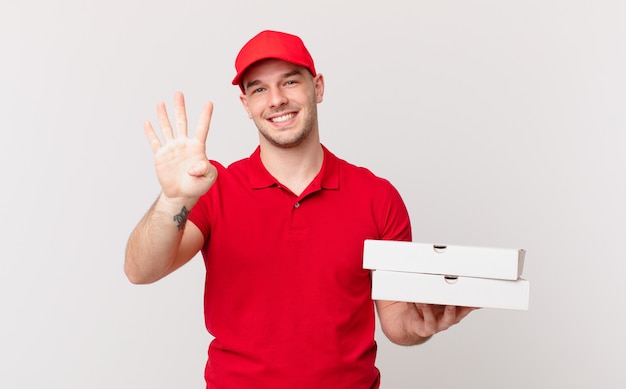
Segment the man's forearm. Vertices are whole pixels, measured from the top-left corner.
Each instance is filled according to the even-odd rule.
[[[125,272],[131,282],[140,284],[153,282],[165,276],[171,271],[178,253],[179,248],[189,211],[192,205],[190,201],[179,201],[168,199],[161,195],[138,224],[131,234],[126,247]]]

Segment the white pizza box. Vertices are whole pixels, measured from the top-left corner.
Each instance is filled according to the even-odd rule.
[[[517,280],[522,274],[524,262],[525,250],[521,249],[493,248],[456,245],[442,245],[402,241],[378,240],[366,240],[364,244],[363,265],[364,269],[410,272],[485,278],[511,280]]]
[[[517,310],[528,310],[529,302],[529,282],[521,278],[517,280],[507,280],[465,277],[454,277],[430,274],[375,270],[372,274],[372,299],[377,300],[384,300],[474,307],[481,308],[493,308]]]

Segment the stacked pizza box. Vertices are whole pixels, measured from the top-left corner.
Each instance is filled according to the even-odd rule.
[[[476,307],[521,310],[528,310],[529,300],[529,282],[521,277],[523,269],[525,252],[523,249],[512,249],[434,244],[398,241],[378,240],[366,240],[364,246],[363,269],[372,269],[372,299],[377,300],[387,300]]]

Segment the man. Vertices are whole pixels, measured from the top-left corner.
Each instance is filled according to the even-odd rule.
[[[203,108],[194,136],[189,138],[183,94],[175,94],[173,129],[163,102],[156,106],[163,142],[148,121],[144,129],[154,152],[156,172],[163,191],[132,233],[127,246],[125,272],[132,283],[153,283],[188,262],[200,250],[206,265],[205,318],[208,331],[213,335],[205,372],[207,388],[379,388],[380,379],[375,363],[376,352],[374,304],[371,299],[371,274],[361,266],[364,239],[412,240],[408,212],[397,190],[387,181],[336,157],[320,143],[317,108],[324,95],[324,79],[300,38],[277,31],[262,31],[243,46],[235,62],[237,74],[232,83],[240,87],[243,107],[259,131],[259,147],[248,157],[225,167],[206,158],[205,145],[212,113],[211,102]],[[420,344],[434,334],[460,322],[472,309],[386,301],[375,301],[383,331],[392,342],[404,345]]]

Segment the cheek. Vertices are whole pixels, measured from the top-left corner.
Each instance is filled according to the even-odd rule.
[[[253,117],[253,110],[251,106],[249,105],[244,105],[245,110],[247,115],[249,119],[252,119]]]
[[[246,105],[245,107],[249,118],[252,119],[255,117],[259,117],[263,115],[263,106],[262,102],[257,99],[253,100],[255,101],[248,100]]]
[[[243,93],[240,97],[241,102],[244,109],[249,119],[253,119],[253,105],[252,107],[251,102]]]

